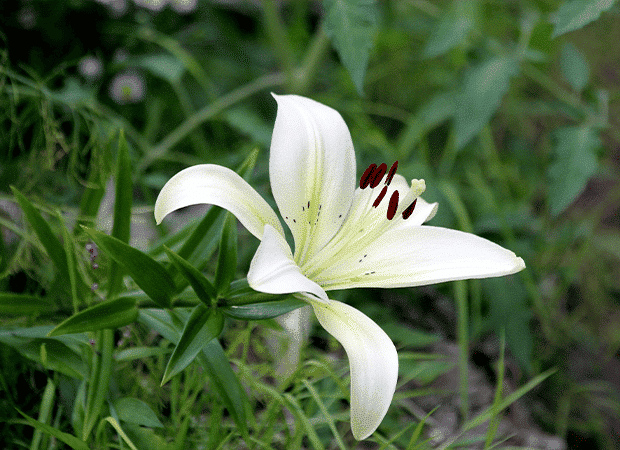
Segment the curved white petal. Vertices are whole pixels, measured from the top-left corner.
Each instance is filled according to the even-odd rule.
[[[331,264],[325,264],[320,273],[314,274],[312,278],[326,290],[359,287],[378,287],[385,288],[406,287],[431,284],[448,281],[475,278],[483,278],[507,275],[520,271],[525,267],[523,260],[510,251],[490,241],[472,234],[444,228],[427,226],[416,226],[388,231],[376,240],[354,250],[344,250],[330,259]]]
[[[337,111],[310,99],[293,95],[281,96],[273,95],[279,105],[272,137],[269,166],[271,186],[273,194],[281,214],[292,232],[295,242],[295,259],[299,261],[313,254],[330,240],[344,221],[351,205],[356,182],[355,154],[350,134],[345,122]]]
[[[365,439],[374,432],[381,422],[391,404],[398,376],[398,359],[396,350],[391,340],[379,326],[359,310],[338,301],[331,300],[327,305],[311,302],[320,324],[343,345],[349,358],[351,377],[351,426],[354,437],[358,440]]]
[[[216,205],[226,209],[236,216],[243,225],[257,238],[262,239],[264,225],[268,224],[275,228],[280,234],[285,235],[276,214],[266,201],[237,173],[223,166],[209,164],[192,166],[181,171],[171,178],[163,187],[157,198],[154,211],[156,222],[160,223],[166,215],[173,211],[186,206],[203,203]]]
[[[249,286],[256,291],[275,294],[298,293],[314,294],[310,298],[323,302],[328,302],[329,300],[324,290],[317,284],[303,275],[293,259],[290,248],[283,236],[268,224],[266,224],[261,242],[251,262],[247,277]]]

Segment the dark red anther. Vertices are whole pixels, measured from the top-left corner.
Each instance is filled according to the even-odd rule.
[[[388,185],[390,184],[395,173],[397,169],[398,165],[398,161],[395,161],[391,167],[387,177],[386,180],[385,184]]]
[[[390,199],[388,208],[387,213],[387,218],[388,220],[392,220],[396,212],[396,210],[398,206],[399,194],[397,190],[395,190],[392,194]]]
[[[387,191],[387,186],[384,186],[381,192],[374,202],[372,206],[376,208],[382,200],[384,197]]]
[[[413,212],[417,201],[417,197],[412,203],[412,204],[407,207],[402,213],[403,219],[405,220],[409,218]]]
[[[372,181],[370,183],[370,187],[373,188],[377,187],[380,183],[387,170],[387,166],[386,163],[381,163],[378,167],[377,171],[375,171]]]
[[[361,189],[365,189],[368,185],[370,182],[370,178],[373,174],[375,169],[377,168],[376,164],[371,164],[365,171],[360,180],[360,187]]]

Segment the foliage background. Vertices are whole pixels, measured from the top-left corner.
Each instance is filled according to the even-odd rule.
[[[302,371],[282,385],[273,380],[278,358],[269,349],[279,332],[275,321],[245,322],[227,319],[220,339],[250,400],[252,439],[243,439],[214,382],[194,363],[160,388],[173,342],[144,318],[145,303],[118,303],[116,332],[94,330],[52,339],[43,336],[67,317],[116,293],[138,293],[134,280],[114,275],[114,264],[75,223],[97,228],[129,242],[159,261],[167,261],[161,242],[179,249],[174,222],[155,228],[151,210],[160,187],[176,172],[189,165],[208,162],[233,168],[253,166],[251,183],[269,199],[267,155],[276,106],[268,92],[303,94],[336,108],[349,125],[357,153],[359,174],[371,163],[399,161],[399,174],[427,180],[425,199],[441,203],[433,224],[474,232],[506,246],[524,258],[528,269],[513,277],[390,291],[370,290],[336,294],[377,320],[397,343],[401,360],[399,391],[378,436],[363,448],[413,448],[425,440],[428,447],[457,445],[449,438],[469,439],[471,448],[490,446],[489,435],[503,444],[548,448],[616,448],[620,443],[620,307],[620,210],[618,106],[620,67],[618,7],[612,0],[477,1],[373,0],[275,1],[89,0],[1,2],[0,11],[0,141],[3,153],[0,168],[0,321],[0,441],[12,448],[60,448],[59,436],[28,424],[15,408],[98,449],[134,445],[140,448],[355,447],[347,427],[346,388],[339,379],[348,371],[342,350],[321,329],[311,332],[311,345],[302,351]],[[219,263],[216,252],[222,222],[218,222],[192,262],[212,279]],[[109,386],[99,401],[83,392],[97,389],[98,346],[106,339],[113,343]],[[519,400],[506,411],[493,410],[491,426],[471,435],[464,432],[473,417],[500,398],[518,392]],[[241,226],[238,231],[236,279],[244,278],[257,243]],[[92,419],[94,430],[81,437],[75,424]],[[536,378],[552,367],[558,370],[548,379]],[[204,210],[191,210],[190,217],[201,217]],[[530,379],[544,383],[530,391]],[[75,417],[81,403],[86,417]],[[414,432],[423,423],[419,442]],[[441,403],[426,422],[423,417]],[[134,308],[142,310],[136,323]]]

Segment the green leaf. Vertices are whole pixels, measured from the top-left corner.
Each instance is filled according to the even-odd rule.
[[[611,8],[614,4],[616,0],[568,0],[561,5],[555,13],[551,14],[550,21],[555,25],[552,38],[556,37],[571,31],[577,30],[598,19],[601,13]]]
[[[144,55],[136,60],[136,65],[149,71],[154,75],[172,83],[179,82],[185,71],[185,68],[181,61],[176,57],[169,54],[161,53],[159,54]]]
[[[89,450],[88,446],[85,442],[74,436],[63,432],[51,426],[38,421],[30,417],[18,409],[17,410],[26,420],[29,424],[35,428],[44,432],[54,437],[70,447],[75,450]]]
[[[123,130],[120,130],[117,157],[115,196],[114,211],[114,221],[111,235],[115,238],[125,243],[129,243],[130,235],[131,209],[132,201],[132,191],[131,164],[129,156],[128,147]],[[110,268],[108,296],[114,296],[119,292],[122,286],[123,271],[121,266],[117,261],[113,261]]]
[[[397,146],[397,151],[399,155],[409,155],[416,145],[420,142],[424,135],[432,129],[453,116],[455,112],[455,102],[453,94],[441,93],[433,97],[418,110],[407,122],[405,128],[399,136]]]
[[[195,307],[185,325],[184,329],[176,347],[168,362],[161,384],[167,383],[170,379],[188,366],[196,357],[206,344],[219,335],[222,330],[224,323],[224,318],[218,310],[210,309],[200,304]]]
[[[65,250],[62,244],[52,231],[48,223],[32,203],[12,185],[11,188],[29,224],[34,230],[50,258],[54,263],[56,267],[67,282],[69,281],[69,275],[66,255]]]
[[[560,128],[554,132],[555,144],[553,150],[553,160],[548,169],[547,174],[549,182],[548,198],[551,215],[556,216],[567,208],[585,187],[588,180],[598,169],[598,162],[595,152],[602,144],[596,131],[589,127],[572,127]]]
[[[236,319],[245,320],[260,320],[274,318],[299,308],[308,304],[295,298],[289,298],[285,300],[283,300],[235,306],[232,306],[221,308],[222,312],[228,316]]]
[[[481,280],[483,291],[489,302],[489,314],[485,324],[490,327],[499,335],[504,328],[506,341],[515,356],[523,367],[530,371],[533,345],[532,333],[530,329],[530,324],[532,313],[527,301],[527,291],[518,277],[501,277]]]
[[[138,311],[135,298],[121,297],[112,300],[108,300],[88,308],[68,318],[55,327],[49,334],[49,336],[56,336],[65,334],[76,333],[106,329],[113,329],[133,323],[137,319]]]
[[[571,43],[567,43],[562,48],[560,59],[560,64],[562,75],[569,83],[574,90],[578,92],[581,92],[588,82],[590,72],[588,64],[582,53]]]
[[[454,124],[455,142],[457,149],[461,148],[480,132],[489,121],[499,106],[504,95],[508,91],[510,78],[518,73],[518,63],[513,57],[494,57],[479,66],[468,69],[465,75],[461,89],[456,98],[455,120]]]
[[[52,329],[52,326],[44,326],[42,327],[36,327],[16,329],[0,329],[0,342],[1,342],[13,348],[23,356],[39,363],[48,369],[60,372],[71,377],[80,379],[87,377],[87,370],[82,359],[79,351],[72,344],[72,340],[64,337],[54,338],[46,338],[47,333]],[[43,359],[41,349],[45,345],[45,360]],[[86,341],[83,345],[87,346]]]
[[[108,394],[110,380],[113,362],[112,357],[114,345],[114,334],[113,330],[104,329],[96,333],[96,337],[95,350],[92,355],[93,359],[91,365],[91,369],[88,380],[88,389],[86,397],[85,411],[82,432],[82,439],[87,440],[103,409],[104,402]]]
[[[149,427],[163,427],[163,424],[159,420],[151,408],[145,402],[134,398],[124,397],[116,400],[114,404],[119,419],[126,422]]]
[[[359,94],[363,95],[363,82],[369,58],[369,54],[373,44],[377,21],[377,6],[375,0],[325,0],[323,4],[326,10],[325,19],[326,31],[343,64],[349,72]]]
[[[392,340],[404,345],[415,348],[426,347],[436,342],[441,338],[437,335],[431,334],[403,325],[401,325],[391,322],[381,325],[383,330],[385,331]]]
[[[163,248],[174,265],[184,278],[189,282],[197,296],[206,306],[211,306],[216,301],[217,295],[216,290],[206,277],[197,269],[190,264],[189,262],[182,258],[167,247]]]
[[[198,356],[199,362],[210,378],[214,389],[218,392],[235,423],[244,436],[248,435],[247,422],[250,418],[249,401],[218,340],[213,338],[201,351]],[[174,323],[168,311],[159,309],[140,309],[139,320],[146,325],[154,329],[168,340],[176,344],[180,340],[181,331]],[[180,310],[174,310],[182,316],[187,316]]]
[[[237,264],[237,237],[236,226],[237,228],[236,218],[228,212],[222,231],[219,249],[218,260],[215,277],[215,285],[218,293],[222,293],[228,291],[230,284],[234,278]]]
[[[262,116],[258,114],[252,109],[239,105],[228,109],[221,114],[228,124],[242,133],[250,137],[253,141],[262,146],[268,148],[271,142],[272,126],[267,124]]]
[[[460,0],[451,2],[440,18],[438,22],[434,27],[423,53],[425,57],[434,57],[445,53],[461,44],[467,37],[470,31],[474,26],[476,22],[476,2],[472,0]]]
[[[171,298],[176,290],[174,283],[170,275],[162,265],[144,253],[130,246],[115,238],[95,230],[89,228],[83,227],[97,245],[112,259],[122,265],[140,288],[154,301],[159,305],[165,308],[169,307],[171,303]]]
[[[47,299],[31,295],[0,292],[0,315],[18,315],[27,316],[54,311],[57,308]]]
[[[112,417],[106,417],[105,420],[106,421],[112,425],[112,426],[127,445],[132,449],[130,450],[139,450],[127,435],[120,425],[117,420]]]

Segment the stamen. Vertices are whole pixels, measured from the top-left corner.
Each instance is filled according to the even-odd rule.
[[[376,199],[372,206],[376,208],[382,200],[385,195],[387,191],[387,184],[382,190],[378,197]]]
[[[404,220],[408,219],[411,215],[413,212],[416,205],[417,199],[418,198],[416,198],[409,207],[408,207],[402,212],[402,216]]]
[[[382,163],[378,168],[378,172],[375,172],[374,177],[371,183],[370,182],[370,187],[374,189],[374,188],[378,186],[385,173],[387,169],[387,167],[386,163]]]
[[[387,214],[387,218],[388,220],[392,220],[396,212],[398,205],[399,194],[397,190],[395,190],[392,194],[391,198],[390,199]]]

